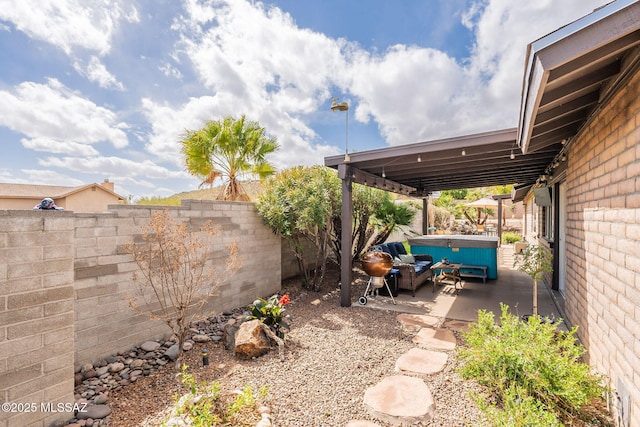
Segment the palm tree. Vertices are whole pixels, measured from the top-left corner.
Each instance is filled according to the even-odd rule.
[[[188,172],[203,179],[200,186],[211,185],[219,177],[227,180],[217,200],[246,201],[251,200],[238,179],[244,176],[256,176],[262,179],[275,173],[275,168],[265,159],[266,155],[277,150],[279,146],[275,138],[266,137],[265,129],[259,126],[258,122],[247,120],[243,114],[237,121],[230,115],[221,120],[208,121],[202,130],[187,130],[181,139],[182,152],[185,156],[186,167]]]

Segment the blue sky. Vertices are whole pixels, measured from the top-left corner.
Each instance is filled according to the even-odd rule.
[[[324,157],[345,151],[345,113],[329,111],[332,95],[349,103],[349,150],[365,150],[516,126],[527,44],[609,2],[605,0],[534,0],[527,2],[508,0],[322,0],[247,1],[243,0],[90,0],[0,0],[0,181],[75,186],[110,179],[121,196],[164,196],[197,188],[199,181],[185,172],[178,141],[184,129],[198,129],[208,120],[244,114],[262,125],[282,146],[270,159],[280,169],[298,165],[322,164]]]

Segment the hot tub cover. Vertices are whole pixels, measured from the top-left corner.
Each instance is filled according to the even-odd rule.
[[[499,237],[493,236],[468,235],[425,235],[408,239],[409,245],[414,246],[446,247],[467,248],[498,248]]]

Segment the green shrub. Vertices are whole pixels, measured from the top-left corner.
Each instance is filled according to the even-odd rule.
[[[181,206],[181,201],[178,197],[174,196],[166,197],[152,196],[150,197],[143,197],[136,201],[136,205],[150,205],[171,206]]]
[[[182,384],[188,389],[188,393],[182,396],[175,395],[176,402],[169,415],[169,419],[174,420],[179,417],[185,425],[197,427],[232,426],[255,426],[260,419],[260,415],[257,407],[259,399],[263,399],[269,390],[263,386],[256,395],[250,386],[246,386],[240,393],[223,393],[221,384],[217,382],[207,383],[197,383],[194,376],[187,372],[188,366],[183,364],[180,374]],[[168,419],[162,425],[167,425]]]
[[[522,240],[522,238],[519,234],[512,232],[506,232],[502,233],[502,243],[505,244],[512,244],[514,243]]]
[[[539,317],[531,316],[527,323],[508,313],[508,306],[501,304],[502,311],[498,325],[494,320],[494,314],[484,310],[479,311],[478,319],[464,335],[467,346],[459,349],[457,355],[463,363],[459,373],[466,379],[474,379],[488,388],[489,399],[495,401],[497,405],[484,405],[485,415],[498,426],[543,426],[556,425],[576,419],[584,419],[588,416],[582,412],[583,407],[596,399],[602,399],[605,389],[600,378],[592,373],[589,366],[579,361],[585,351],[575,338],[576,328],[568,332],[559,332],[553,324],[541,322]],[[539,420],[532,423],[524,420]]]

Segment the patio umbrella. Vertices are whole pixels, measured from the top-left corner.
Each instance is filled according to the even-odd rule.
[[[498,208],[498,202],[491,198],[486,197],[475,201],[471,202],[465,204],[466,207],[470,207],[477,208],[478,219],[477,220],[477,224],[480,225],[484,222],[481,223],[481,209],[493,209]],[[485,218],[485,222],[488,216],[486,213]]]
[[[484,208],[487,209],[493,209],[498,207],[498,202],[495,200],[491,198],[486,197],[475,201],[474,202],[466,203],[465,206],[470,207],[474,207],[480,209]]]

